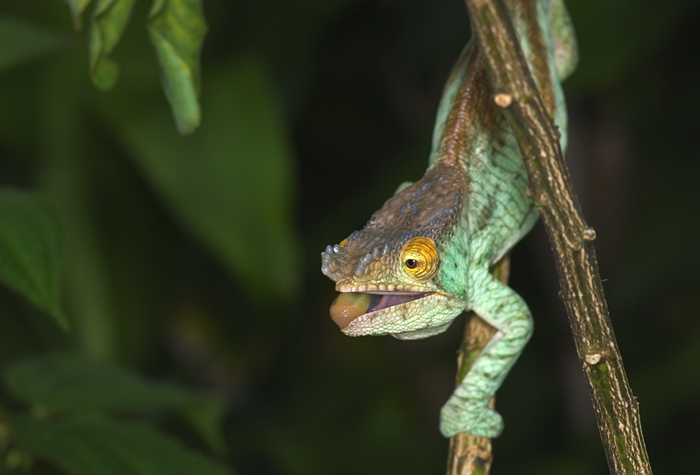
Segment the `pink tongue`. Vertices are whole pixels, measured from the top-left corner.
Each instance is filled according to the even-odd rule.
[[[371,309],[373,311],[379,310],[411,301],[419,297],[415,294],[392,294],[390,295],[383,295],[376,306]]]

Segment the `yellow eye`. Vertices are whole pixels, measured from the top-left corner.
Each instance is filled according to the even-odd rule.
[[[349,238],[346,238],[342,240],[339,244],[339,245],[341,248],[345,247],[346,243],[347,245],[348,239]]]
[[[424,282],[433,278],[437,271],[439,261],[437,247],[432,239],[422,236],[418,236],[407,241],[404,245],[401,255],[401,260],[404,270],[408,275],[416,280]]]

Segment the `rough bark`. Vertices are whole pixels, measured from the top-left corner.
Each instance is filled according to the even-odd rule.
[[[577,350],[588,385],[610,471],[614,474],[652,474],[642,433],[638,404],[629,386],[611,324],[592,243],[596,232],[587,225],[564,162],[558,140],[559,134],[547,112],[530,73],[503,0],[465,0],[469,11],[473,30],[486,57],[497,95],[501,98],[508,95],[511,100],[496,102],[502,106],[515,133],[528,173],[533,197],[541,212],[555,257],[563,299],[568,315]]]

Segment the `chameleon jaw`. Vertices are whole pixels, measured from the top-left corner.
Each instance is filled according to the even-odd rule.
[[[415,292],[375,292],[362,293],[352,292],[342,292],[332,305],[330,311],[332,319],[340,327],[342,332],[349,336],[400,334],[443,324],[440,317],[441,312],[437,312],[436,322],[431,316],[433,310],[439,308],[441,303],[450,297],[443,294],[431,291]]]
[[[347,327],[358,318],[371,319],[375,314],[379,314],[382,310],[406,304],[426,296],[429,293],[413,292],[368,292],[364,293],[354,292],[341,292],[331,305],[330,310],[330,314],[333,321],[343,330]]]

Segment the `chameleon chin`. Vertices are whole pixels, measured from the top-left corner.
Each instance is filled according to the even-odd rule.
[[[488,270],[532,228],[539,215],[527,192],[527,174],[513,132],[501,108],[493,101],[496,95],[489,78],[485,60],[474,39],[464,49],[447,81],[437,116],[428,168],[418,182],[404,184],[375,212],[363,228],[322,252],[322,272],[335,282],[339,295],[330,307],[331,318],[347,336],[390,335],[402,339],[425,338],[445,331],[454,319],[465,310],[472,310],[497,330],[442,409],[439,430],[448,437],[464,432],[491,438],[499,436],[504,426],[500,415],[486,405],[513,366],[532,333],[532,319],[528,307],[517,293],[491,276]],[[568,15],[561,0],[526,1],[510,14],[546,108],[561,132],[560,145],[565,151],[567,140],[566,108],[560,82],[576,68],[575,42]]]

